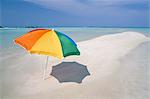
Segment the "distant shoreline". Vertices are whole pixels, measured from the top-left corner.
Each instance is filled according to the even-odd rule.
[[[105,27],[101,26],[103,27],[99,26],[56,26],[44,27],[40,26],[42,27],[35,26],[35,27],[34,26],[28,27],[5,27],[1,26],[0,28],[145,28],[150,28],[150,27]]]

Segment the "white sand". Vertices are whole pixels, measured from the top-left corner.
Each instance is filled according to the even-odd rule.
[[[10,52],[1,53],[2,57],[1,57],[0,76],[1,80],[0,85],[1,83],[0,93],[1,99],[149,99],[150,97],[150,67],[149,69],[150,63],[150,52],[149,54],[150,46],[150,42],[149,38],[139,33],[133,32],[126,32],[98,37],[94,39],[78,43],[79,48],[82,54],[79,57],[75,56],[68,57],[62,61],[75,61],[81,64],[86,65],[91,75],[86,77],[81,84],[73,83],[72,82],[66,83],[59,83],[55,78],[51,76],[46,80],[42,80],[42,66],[45,65],[45,61],[46,57],[38,55],[31,55],[24,51],[24,49],[20,49],[10,53]],[[53,63],[59,62],[55,59],[49,61],[49,68],[47,74],[48,76],[51,69],[51,65],[56,65]]]

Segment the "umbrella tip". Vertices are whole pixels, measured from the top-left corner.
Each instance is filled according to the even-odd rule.
[[[54,31],[54,29],[51,30]]]

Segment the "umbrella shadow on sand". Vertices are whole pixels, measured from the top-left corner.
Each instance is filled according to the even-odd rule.
[[[82,83],[82,81],[86,76],[90,75],[90,74],[86,66],[78,63],[76,62],[63,62],[57,65],[52,67],[52,71],[50,75],[54,76],[60,83],[67,82],[71,82]]]

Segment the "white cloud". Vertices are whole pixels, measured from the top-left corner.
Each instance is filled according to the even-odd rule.
[[[117,12],[118,12],[122,9],[115,8],[118,6],[128,4],[134,4],[139,3],[146,2],[149,0],[25,0],[23,1],[34,3],[42,6],[49,9],[53,9],[54,10],[63,12],[76,15],[80,16],[84,16],[83,15],[88,17],[89,14],[91,17],[91,14],[94,15],[104,14],[107,13],[108,10],[110,14],[111,13],[118,14]],[[114,12],[115,10],[116,12]]]
[[[26,1],[37,4],[42,5],[42,6],[47,8],[56,10],[65,12],[75,14],[73,13],[78,14],[81,12],[89,11],[91,8],[91,6],[87,5],[77,1],[78,0],[24,0]]]

